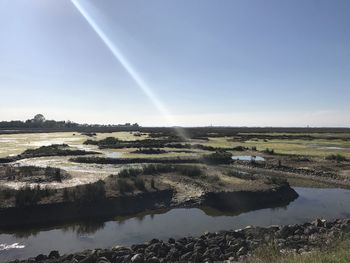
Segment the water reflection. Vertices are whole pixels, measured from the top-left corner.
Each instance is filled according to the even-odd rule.
[[[143,242],[155,238],[165,239],[190,235],[199,235],[207,231],[217,231],[227,229],[236,229],[251,225],[265,226],[276,224],[292,224],[306,222],[318,217],[329,219],[341,218],[350,216],[350,190],[335,189],[295,188],[300,197],[288,205],[276,208],[267,208],[239,214],[233,213],[226,213],[212,209],[205,208],[177,209],[157,211],[139,214],[132,217],[118,217],[111,220],[88,222],[78,222],[61,226],[9,232],[0,234],[1,244],[11,244],[18,243],[26,247],[9,249],[0,253],[0,261],[17,258],[25,258],[42,253],[46,254],[51,250],[57,249],[62,253],[66,253],[99,247],[109,247],[117,245],[128,245]]]

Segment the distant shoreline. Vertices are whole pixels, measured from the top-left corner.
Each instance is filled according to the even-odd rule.
[[[215,132],[223,131],[228,132],[237,133],[241,132],[248,133],[267,133],[265,132],[274,133],[350,133],[350,128],[344,127],[317,127],[313,128],[301,127],[231,127],[212,126],[208,127],[181,127],[182,129],[190,131],[197,130],[209,130]],[[154,132],[168,130],[173,130],[173,127],[135,127],[131,126],[117,127],[104,127],[85,127],[63,128],[6,128],[0,129],[0,134],[9,134],[32,133],[44,133],[67,132],[99,132],[103,133],[116,132]]]

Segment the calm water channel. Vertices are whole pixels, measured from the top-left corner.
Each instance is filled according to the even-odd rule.
[[[270,209],[262,209],[240,214],[227,214],[210,209],[176,209],[126,218],[117,218],[113,221],[103,222],[84,222],[47,228],[27,229],[9,233],[0,232],[0,262],[17,258],[25,258],[37,255],[41,253],[47,254],[52,250],[59,250],[61,254],[78,251],[89,248],[108,247],[119,245],[129,245],[135,243],[140,243],[155,238],[165,239],[190,235],[200,235],[206,231],[213,231],[242,228],[248,225],[266,226],[274,224],[290,224],[301,223],[319,217],[330,219],[350,217],[350,190],[338,189],[295,188],[300,197],[285,207]]]

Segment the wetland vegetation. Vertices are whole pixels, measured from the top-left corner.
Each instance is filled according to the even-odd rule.
[[[1,229],[27,228],[44,224],[54,225],[76,220],[99,219],[125,215],[131,216],[148,210],[204,207],[234,213],[272,207],[287,206],[298,197],[293,187],[327,187],[350,188],[350,131],[342,129],[325,130],[315,129],[280,129],[216,128],[185,128],[186,138],[180,138],[174,130],[167,128],[145,128],[136,126],[128,131],[118,129],[102,133],[97,130],[43,133],[28,133],[0,134],[0,179],[2,183],[0,190],[1,207],[0,211]]]

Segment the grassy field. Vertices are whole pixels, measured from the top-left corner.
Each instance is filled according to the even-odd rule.
[[[83,146],[84,141],[91,138],[85,135],[81,135],[80,133],[66,132],[58,132],[56,133],[39,133],[17,134],[6,134],[0,135],[0,158],[3,157],[19,154],[28,149],[32,149],[37,148],[41,146],[47,146],[53,144],[68,144],[73,147],[82,148],[88,148],[92,146]],[[115,132],[111,133],[99,133],[93,138],[97,140],[103,139],[107,137],[115,137],[122,140],[131,140],[144,139],[148,135],[135,136],[135,133],[125,132]]]
[[[306,254],[302,255],[293,254],[287,255],[283,255],[278,252],[275,248],[271,247],[267,247],[259,249],[253,257],[245,262],[252,263],[346,263],[350,262],[350,239],[345,241],[341,242],[332,248],[324,251],[319,251]]]
[[[271,139],[267,140],[261,139],[242,141],[228,137],[217,137],[209,138],[209,141],[200,141],[194,140],[195,143],[199,143],[208,146],[226,148],[239,146],[250,147],[255,147],[260,151],[267,149],[265,148],[274,149],[275,153],[316,156],[323,157],[332,154],[340,154],[350,158],[350,141],[345,141],[341,138],[348,138],[350,134],[333,134],[329,133],[321,134],[300,134],[292,134],[300,136],[308,135],[317,137],[317,139],[310,140],[302,139]],[[37,133],[0,135],[0,157],[4,157],[18,154],[27,149],[31,149],[46,145],[66,143],[73,147],[82,148],[92,147],[83,145],[84,141],[91,137],[79,134],[81,133],[63,132],[57,133]],[[112,133],[99,133],[91,139],[100,140],[109,137],[114,137],[124,141],[133,140],[141,140],[147,138],[147,133],[140,136],[133,132],[114,132]],[[162,154],[158,157],[190,156],[200,153],[201,151],[190,153],[182,152],[175,149],[164,149],[172,152]],[[119,152],[123,153],[124,157],[157,157],[156,155],[150,155],[131,153],[135,149],[117,150],[110,149],[109,152]],[[275,133],[271,133],[266,136],[280,136],[289,134]],[[334,140],[328,138],[337,136],[339,139]],[[248,135],[255,135],[253,134],[245,134]]]
[[[285,154],[304,155],[323,157],[332,154],[340,154],[350,158],[350,141],[344,141],[340,139],[336,140],[332,140],[326,139],[326,135],[324,139],[307,140],[297,139],[281,139],[261,140],[263,139],[245,141],[245,142],[232,140],[232,138],[228,137],[223,137],[209,138],[209,141],[202,144],[209,146],[226,148],[231,147],[242,146],[251,148],[252,147],[256,147],[258,151],[262,151],[267,148],[274,149],[275,153]]]

